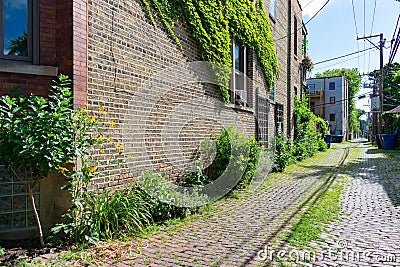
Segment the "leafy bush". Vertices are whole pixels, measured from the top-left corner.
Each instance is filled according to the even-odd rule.
[[[246,187],[250,182],[256,170],[258,159],[261,153],[261,144],[252,137],[246,138],[242,133],[236,131],[230,127],[223,127],[221,130],[219,135],[214,135],[213,138],[215,142],[216,150],[216,154],[212,163],[204,170],[204,174],[208,177],[208,181],[214,181],[220,177],[225,171],[231,159],[235,167],[242,175],[236,186],[233,189]],[[204,142],[202,147],[207,146],[207,142]],[[235,141],[232,145],[231,141]],[[204,154],[208,154],[207,150]]]
[[[0,97],[0,157],[11,171],[16,181],[26,185],[28,193],[38,230],[40,242],[43,247],[44,243],[39,215],[36,209],[34,197],[32,192],[37,184],[51,172],[59,169],[73,157],[75,151],[73,139],[72,118],[71,114],[72,108],[72,93],[69,87],[70,83],[70,79],[66,76],[60,75],[58,81],[54,82],[49,94],[48,98],[32,95],[28,96],[14,97],[7,95]]]
[[[73,216],[69,213],[66,214],[66,221],[53,228],[55,232],[63,231],[68,239],[77,243],[93,243],[102,240],[108,240],[118,236],[143,231],[146,225],[149,225],[152,221],[152,216],[150,212],[150,203],[146,202],[146,198],[141,190],[136,190],[134,187],[121,190],[118,190],[111,194],[107,190],[103,192],[86,192],[83,198],[75,201],[75,205],[80,207],[81,216]]]
[[[291,145],[290,140],[285,141],[284,139],[283,132],[279,131],[275,139],[274,163],[273,169],[272,170],[276,172],[283,172],[289,163],[292,157]]]
[[[328,122],[319,117],[312,113],[308,106],[306,101],[297,99],[296,97],[295,102],[294,112],[295,126],[294,139],[293,152],[293,156],[295,160],[302,160],[313,155],[318,151],[323,151],[327,149],[327,145],[324,141],[324,137],[328,129]]]

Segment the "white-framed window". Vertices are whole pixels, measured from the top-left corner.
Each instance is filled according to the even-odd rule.
[[[232,61],[233,63],[230,89],[231,93],[231,103],[242,105],[247,105],[247,86],[246,75],[247,71],[246,60],[247,62],[246,53],[246,47],[240,44],[234,40],[232,40]]]
[[[330,97],[330,104],[335,104],[336,100],[335,102],[335,97]]]

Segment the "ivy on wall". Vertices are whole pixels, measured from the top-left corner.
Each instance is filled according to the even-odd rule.
[[[199,47],[201,59],[207,61],[227,66],[232,66],[232,62],[230,50],[231,44],[231,36],[237,41],[243,45],[252,49],[256,52],[259,63],[265,75],[267,85],[271,87],[274,75],[278,75],[278,65],[276,57],[276,53],[270,31],[269,21],[264,9],[262,0],[258,0],[256,4],[247,0],[141,0],[153,24],[156,25],[152,11],[154,9],[160,21],[163,25],[170,36],[174,39],[178,46],[182,49],[182,45],[179,40],[173,29],[174,21],[180,20],[187,23],[195,40]],[[220,86],[220,92],[222,97],[225,102],[229,102],[229,94],[228,87]],[[229,78],[230,70],[224,72],[218,77],[220,82],[227,85]]]

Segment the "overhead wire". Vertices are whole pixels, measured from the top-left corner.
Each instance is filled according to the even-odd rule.
[[[296,30],[299,31],[303,29],[306,25],[316,17],[329,2],[331,0],[327,0],[323,6],[305,23],[303,23],[303,25]],[[293,33],[283,36],[273,40],[274,42],[287,38],[289,36],[294,35],[294,31]],[[307,5],[311,3],[311,2],[315,0],[311,0]],[[301,12],[301,11],[297,13],[297,14]]]
[[[341,61],[337,62],[333,64],[318,68],[312,70],[316,71],[314,70],[319,70],[334,66],[341,63],[347,62],[351,60],[357,59],[358,58],[358,54],[356,57],[354,57]],[[363,53],[367,53],[366,51]],[[369,50],[368,48],[367,52]]]
[[[359,37],[357,24],[356,19],[355,8],[354,4],[354,0],[350,1],[352,2],[352,6],[353,16],[355,28],[357,38]],[[358,69],[360,69],[360,60],[358,56]],[[357,49],[360,50],[359,47],[359,43],[357,40]]]
[[[356,54],[370,50],[374,48],[375,47],[371,47],[363,50],[360,50],[347,54],[333,58],[329,59],[314,63],[314,65],[315,65],[331,61],[342,58]]]
[[[376,10],[376,6],[377,0],[375,0],[374,3],[374,8],[373,13],[371,26],[370,35],[372,35],[374,25]],[[367,70],[368,74],[370,71],[370,57],[371,55],[369,51],[368,60],[368,70],[367,68],[368,72]],[[371,43],[370,46],[371,48]]]

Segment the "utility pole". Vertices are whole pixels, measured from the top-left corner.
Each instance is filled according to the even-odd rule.
[[[373,113],[372,122],[372,143],[375,137],[375,133],[378,132],[378,134],[382,134],[382,128],[383,130],[382,123],[383,101],[383,51],[385,40],[384,38],[383,40],[383,33],[382,33],[378,35],[374,35],[363,37],[357,38],[357,40],[364,39],[366,39],[376,48],[380,50],[380,73],[379,86],[379,90],[375,86],[374,89],[373,94],[374,96],[379,95],[380,99],[378,100],[380,100],[379,104],[380,104],[379,116],[378,117],[377,113]],[[379,47],[374,44],[370,41],[369,40],[369,38],[373,38],[374,37],[380,37],[380,40]]]

